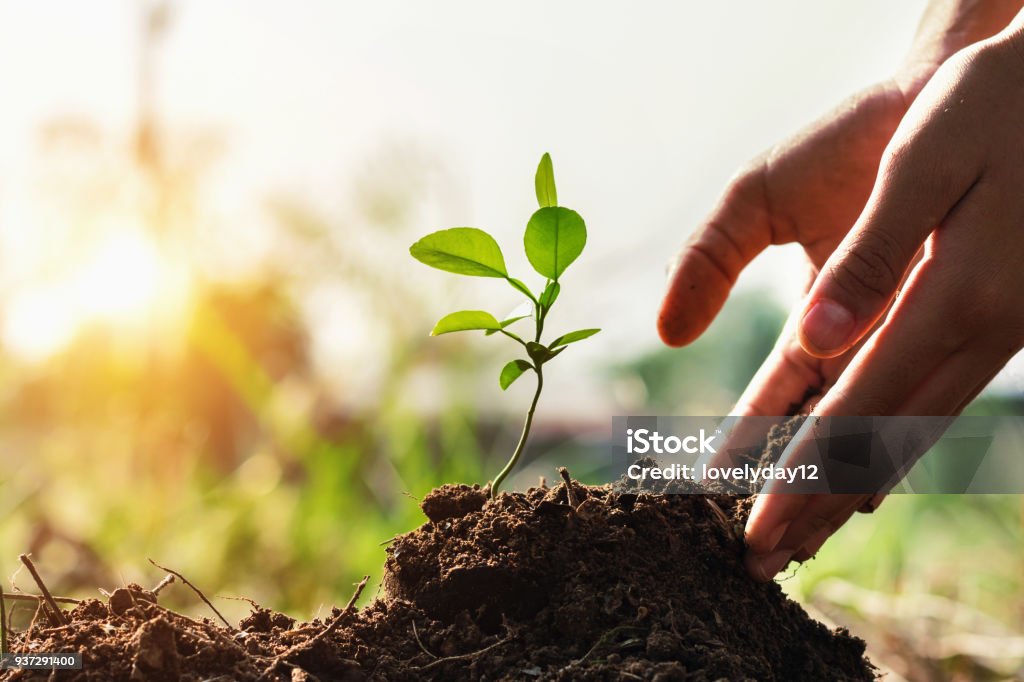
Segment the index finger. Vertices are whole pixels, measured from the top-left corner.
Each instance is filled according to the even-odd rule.
[[[695,340],[707,327],[721,309],[739,274],[754,258],[772,243],[772,231],[764,187],[766,166],[762,161],[733,180],[710,215],[676,257],[670,276],[670,284],[663,300],[658,319],[659,334],[664,342],[671,346],[683,346]]]

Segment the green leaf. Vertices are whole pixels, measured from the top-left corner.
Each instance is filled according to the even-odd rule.
[[[533,365],[525,360],[517,359],[506,364],[502,369],[500,374],[499,381],[502,390],[505,390],[528,369],[533,369]]]
[[[501,330],[512,324],[518,321],[533,316],[531,315],[523,315],[514,317],[501,321],[499,325]],[[485,332],[485,335],[489,336],[498,332],[500,329],[490,329]]]
[[[470,276],[493,277],[508,277],[505,262],[499,246],[492,236],[480,229],[468,227],[458,227],[434,232],[422,238],[410,247],[410,252],[413,257],[427,265],[446,271]]]
[[[559,337],[551,343],[550,348],[554,349],[563,346],[591,337],[602,330],[595,328],[589,328],[570,332]]]
[[[526,284],[516,278],[508,277],[507,279],[510,284],[516,289],[527,296],[532,301],[536,303],[537,300]]]
[[[560,293],[560,283],[551,280],[545,288],[540,297],[539,302],[542,308],[546,309],[550,309]]]
[[[541,344],[531,341],[526,343],[526,349],[528,354],[538,366],[543,364],[561,353],[564,349],[553,350]]]
[[[498,330],[502,327],[493,315],[484,311],[469,310],[451,313],[440,320],[430,334],[434,336],[458,331],[477,330]]]
[[[524,237],[524,243],[527,256],[531,264],[537,272],[551,280],[557,280],[562,273],[581,253],[585,245],[587,236],[585,224],[581,216],[574,211],[563,207],[545,207],[535,212],[528,222]]]
[[[545,153],[542,157],[537,169],[535,177],[535,187],[537,199],[540,207],[553,207],[557,206],[557,194],[553,170],[553,165],[549,154]]]

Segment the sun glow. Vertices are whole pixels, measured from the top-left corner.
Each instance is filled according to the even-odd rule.
[[[76,276],[75,296],[78,309],[83,317],[122,323],[138,319],[155,301],[162,264],[154,241],[139,230],[125,230],[111,234],[99,244],[92,256]]]
[[[181,308],[180,304],[186,296],[186,278],[163,257],[154,238],[139,228],[123,228],[110,231],[89,248],[66,276],[24,286],[9,298],[3,321],[3,340],[8,349],[27,359],[44,359],[65,347],[83,326],[99,323],[123,331],[142,331]]]

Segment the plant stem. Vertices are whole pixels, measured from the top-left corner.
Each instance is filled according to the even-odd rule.
[[[511,457],[505,466],[492,482],[490,495],[493,500],[496,497],[498,489],[502,482],[516,465],[525,447],[533,421],[534,414],[543,386],[543,373],[540,365],[538,364],[535,370],[537,375],[537,384],[536,391],[526,417],[521,435],[517,445]]]
[[[547,311],[539,302],[535,302],[535,309],[536,331],[535,342],[540,343]]]
[[[517,342],[526,348],[527,344],[518,336],[501,328],[500,333],[501,333]]]

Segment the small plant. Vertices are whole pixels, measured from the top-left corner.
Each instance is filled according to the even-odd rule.
[[[538,166],[535,179],[536,196],[540,207],[529,219],[524,236],[525,251],[530,265],[547,280],[540,294],[536,296],[526,284],[508,274],[502,252],[496,240],[485,231],[467,226],[438,231],[424,237],[410,247],[411,255],[426,265],[456,274],[503,279],[532,302],[533,313],[499,321],[493,314],[478,310],[465,310],[446,315],[433,327],[432,336],[460,331],[481,330],[488,336],[500,333],[521,345],[528,359],[515,359],[504,365],[499,376],[499,383],[503,391],[526,372],[531,370],[537,376],[536,390],[528,410],[520,438],[509,460],[492,482],[490,492],[492,498],[496,495],[500,485],[517,463],[526,445],[543,385],[545,364],[563,352],[568,345],[597,334],[600,329],[582,329],[561,335],[545,346],[542,342],[545,320],[560,293],[560,277],[582,252],[587,238],[585,223],[578,213],[558,204],[551,157],[545,152]],[[532,340],[525,340],[508,328],[525,318],[532,318],[534,325]]]

